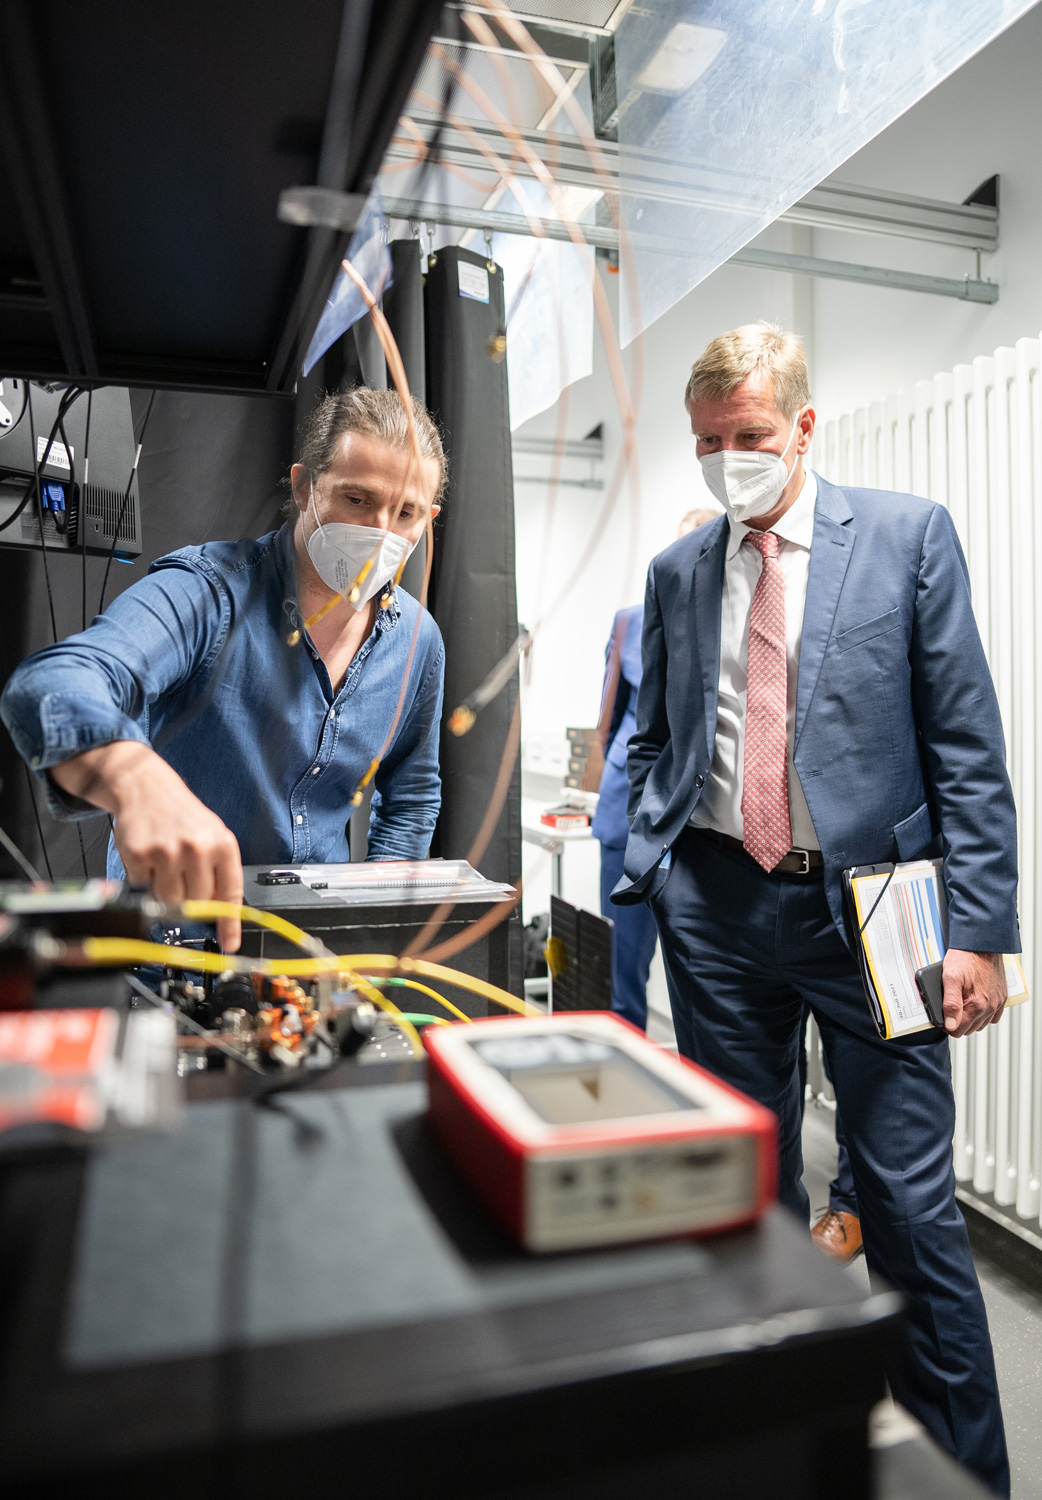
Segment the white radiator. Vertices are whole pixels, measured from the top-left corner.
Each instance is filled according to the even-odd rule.
[[[1042,1001],[1042,981],[1037,934],[1042,933],[1042,846],[1037,833],[1036,778],[1042,744],[1042,603],[1036,604],[1036,580],[1042,579],[1042,391],[1039,338],[1026,338],[949,372],[826,425],[812,466],[834,483],[909,492],[935,500],[949,509],[966,553],[977,620],[998,695],[1006,737],[1007,759],[1019,816],[1020,866],[1019,915],[1031,1003],[1013,1009],[998,1026],[951,1044],[957,1114],[955,1165],[961,1197],[1042,1248],[1042,1027],[1035,1010]]]

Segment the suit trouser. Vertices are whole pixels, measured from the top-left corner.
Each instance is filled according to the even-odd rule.
[[[836,1175],[829,1185],[828,1208],[834,1212],[844,1212],[857,1216],[858,1211],[850,1165],[841,1118],[837,1110],[834,1119],[834,1130],[837,1148],[837,1166]],[[801,1024],[798,1069],[799,1075],[800,1100],[805,1100],[807,1083],[807,1057],[805,1041],[806,1024],[809,1014],[809,1008],[805,1006],[803,1022]],[[830,1083],[832,1078],[825,1058],[825,1071]]]
[[[624,848],[601,845],[600,882],[601,912],[614,922],[612,953],[612,1010],[645,1031],[647,1024],[647,983],[657,938],[656,919],[646,905],[614,906],[609,899],[611,891],[623,875]]]
[[[674,846],[671,868],[654,876],[649,900],[659,925],[679,1051],[772,1109],[779,1116],[780,1200],[807,1222],[809,1201],[802,1184],[801,1118],[797,1058],[805,1002],[812,1007],[821,1034],[848,1146],[869,1272],[901,1291],[906,1299],[906,1351],[900,1366],[889,1373],[892,1391],[939,1443],[1001,1496],[1009,1494],[1009,1473],[990,1336],[964,1221],[956,1203],[952,1150],[954,1107],[947,1039],[916,1048],[880,1041],[869,1016],[857,967],[828,910],[822,878],[766,875],[744,852],[721,848],[689,828]]]

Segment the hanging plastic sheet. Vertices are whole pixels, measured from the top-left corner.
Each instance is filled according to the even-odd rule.
[[[387,243],[387,225],[379,189],[374,187],[349,245],[347,257],[378,300],[391,283],[392,263]],[[346,331],[367,314],[368,308],[356,283],[341,268],[309,346],[301,374],[306,377],[320,358]]]
[[[504,273],[510,425],[512,432],[531,417],[553,406],[565,388],[591,373],[593,360],[593,250],[564,242],[506,234],[494,236],[492,254]],[[506,193],[498,207],[504,211],[556,218],[560,211],[582,218],[590,218],[591,198],[600,196],[585,188],[559,188],[555,207],[539,183],[516,183],[514,193]]]
[[[624,18],[615,39],[622,210],[635,248],[632,265],[623,264],[623,278],[635,271],[640,297],[621,296],[623,343],[627,343],[892,121],[1031,7],[1032,0],[731,0],[645,0]]]

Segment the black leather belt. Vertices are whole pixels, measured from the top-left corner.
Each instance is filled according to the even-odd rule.
[[[768,874],[786,874],[806,876],[817,876],[823,872],[824,859],[821,850],[791,849]],[[724,847],[740,852],[761,869],[740,840],[711,829],[697,828],[697,832],[718,847]]]

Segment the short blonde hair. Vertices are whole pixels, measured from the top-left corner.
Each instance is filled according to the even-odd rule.
[[[685,406],[689,413],[693,401],[700,399],[720,399],[733,393],[754,372],[761,371],[773,378],[775,406],[788,420],[794,419],[798,411],[810,401],[809,380],[805,352],[800,338],[776,325],[760,322],[741,326],[712,340],[692,368],[685,392]]]
[[[689,510],[680,521],[678,531],[679,538],[715,519],[723,513],[722,509],[708,506],[702,506]]]

